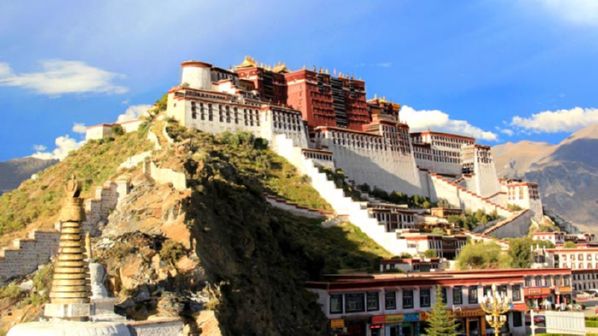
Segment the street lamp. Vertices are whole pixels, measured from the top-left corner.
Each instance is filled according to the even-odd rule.
[[[503,292],[500,296],[496,288],[496,285],[492,285],[492,291],[489,295],[485,295],[482,300],[480,304],[481,307],[486,314],[486,319],[490,326],[494,328],[494,335],[498,336],[501,328],[507,320],[505,313],[509,311],[511,303],[511,301]]]

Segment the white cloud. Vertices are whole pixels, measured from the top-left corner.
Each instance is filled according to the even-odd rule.
[[[512,136],[514,135],[514,131],[510,129],[502,128],[498,128],[499,132],[508,136]]]
[[[460,134],[474,137],[478,139],[493,141],[497,141],[499,137],[495,133],[481,129],[468,123],[466,120],[454,120],[446,113],[439,110],[416,110],[409,106],[405,105],[400,109],[400,118],[402,121],[407,123],[412,131],[420,131],[429,129],[437,131],[442,131]]]
[[[124,76],[94,67],[80,61],[54,60],[41,61],[43,71],[26,73],[14,73],[7,63],[0,63],[0,86],[8,86],[19,87],[31,90],[37,93],[54,96],[64,94],[89,93],[91,92],[98,93],[121,94],[127,92],[128,88],[112,83],[115,79]]]
[[[145,104],[142,104],[138,105],[133,105],[128,107],[126,111],[122,114],[118,116],[117,121],[118,123],[136,119],[148,112],[148,110],[153,106],[151,105]]]
[[[86,132],[87,127],[82,123],[74,123],[73,126],[72,131],[76,133],[83,134],[87,133]]]
[[[586,108],[577,107],[570,109],[564,109],[552,111],[545,111],[533,114],[527,118],[519,116],[512,117],[511,125],[528,131],[549,133],[564,132],[570,132],[575,131],[593,123],[598,123],[598,108]]]
[[[566,21],[576,24],[598,26],[598,1],[594,0],[537,0],[540,4],[543,7],[557,17]]]
[[[43,145],[34,145],[33,147],[36,152],[42,152],[46,151],[47,147]]]
[[[65,136],[60,136],[55,139],[56,148],[50,152],[46,151],[46,147],[42,145],[35,145],[34,147],[35,153],[30,156],[40,159],[55,159],[62,160],[72,151],[79,148],[84,142],[84,141],[77,142],[77,141],[67,135],[63,135]]]

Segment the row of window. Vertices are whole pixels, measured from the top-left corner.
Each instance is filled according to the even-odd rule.
[[[220,122],[233,123],[238,124],[240,120],[240,114],[237,107],[233,107],[231,112],[230,106],[226,105],[217,105],[218,120]],[[242,113],[243,121],[245,126],[260,126],[259,110],[243,109]],[[214,121],[214,109],[212,104],[207,104],[207,112],[204,103],[199,103],[199,119],[202,120]],[[198,108],[196,102],[191,102],[191,115],[192,119],[197,119],[198,115]]]
[[[356,313],[370,311],[380,311],[379,292],[358,292],[356,293],[338,293],[329,295],[329,310],[330,314]],[[398,291],[390,290],[385,290],[384,295],[384,310],[408,309],[412,309],[416,307],[416,299],[418,308],[427,308],[431,306],[432,288],[419,288],[418,295],[415,295],[415,290],[411,289],[400,290],[402,294],[400,302],[397,298]],[[445,305],[448,301],[448,293],[451,292],[452,302],[453,305],[460,305],[464,304],[464,293],[467,292],[467,304],[478,304],[478,286],[456,286],[451,288],[445,287],[441,287],[442,300]],[[521,285],[512,285],[512,301],[521,301]],[[500,295],[507,295],[507,285],[502,285],[497,287],[497,289]],[[484,286],[483,291],[484,295],[489,295],[491,292],[491,286]]]
[[[549,275],[545,276],[525,277],[525,287],[540,287],[561,286],[570,286],[571,282],[571,278],[567,275],[563,276],[558,275],[552,276]]]

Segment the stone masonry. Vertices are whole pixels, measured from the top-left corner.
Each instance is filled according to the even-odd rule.
[[[57,223],[54,230],[34,230],[28,234],[28,238],[13,240],[12,245],[4,248],[0,249],[0,285],[12,278],[25,275],[35,271],[39,266],[48,262],[57,252],[60,233],[59,232],[59,224]],[[130,192],[130,186],[127,180],[119,179],[114,182],[110,181],[97,188],[93,199],[89,199],[85,203],[86,220],[82,224],[84,230],[89,231],[92,236],[98,235],[105,224],[111,211],[115,209],[119,201]]]

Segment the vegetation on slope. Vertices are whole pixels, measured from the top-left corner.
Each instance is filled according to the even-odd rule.
[[[267,143],[264,139],[254,138],[253,134],[243,132],[239,133],[225,133],[218,135],[209,134],[183,128],[174,123],[170,123],[166,129],[177,142],[188,138],[190,151],[186,152],[195,160],[210,156],[215,159],[226,161],[234,165],[238,172],[245,179],[261,189],[260,191],[276,195],[305,207],[327,211],[332,211],[330,206],[309,184],[308,177],[299,175],[294,167],[283,158],[267,149]]]
[[[480,209],[474,212],[468,211],[460,215],[452,215],[447,218],[448,222],[457,226],[463,228],[470,230],[474,229],[479,225],[484,225],[500,218],[495,211],[489,214]]]
[[[318,278],[324,273],[337,271],[344,268],[370,269],[378,256],[348,239],[347,235],[361,235],[346,228],[323,229],[318,221],[297,217],[268,205],[263,196],[264,191],[281,192],[291,191],[274,188],[277,184],[288,189],[294,189],[281,182],[300,178],[293,169],[284,170],[279,166],[288,164],[265,149],[261,141],[242,134],[218,137],[170,126],[169,131],[186,150],[176,151],[187,156],[183,163],[192,193],[184,207],[187,222],[195,241],[196,251],[206,272],[208,282],[218,287],[218,298],[213,307],[225,335],[323,335],[326,329],[326,320],[313,294],[304,289],[304,281]],[[298,181],[295,187],[305,189],[304,193],[287,193],[296,203],[323,202],[305,181]]]
[[[23,228],[31,223],[36,222],[41,226],[50,227],[56,219],[64,193],[63,189],[64,183],[71,174],[75,174],[82,183],[83,192],[82,197],[86,198],[92,196],[93,189],[115,174],[118,167],[126,158],[140,152],[151,149],[151,144],[146,139],[146,133],[142,130],[122,135],[113,138],[97,141],[89,141],[78,150],[73,152],[61,162],[43,171],[35,180],[31,179],[24,182],[16,189],[0,196],[0,235]]]

